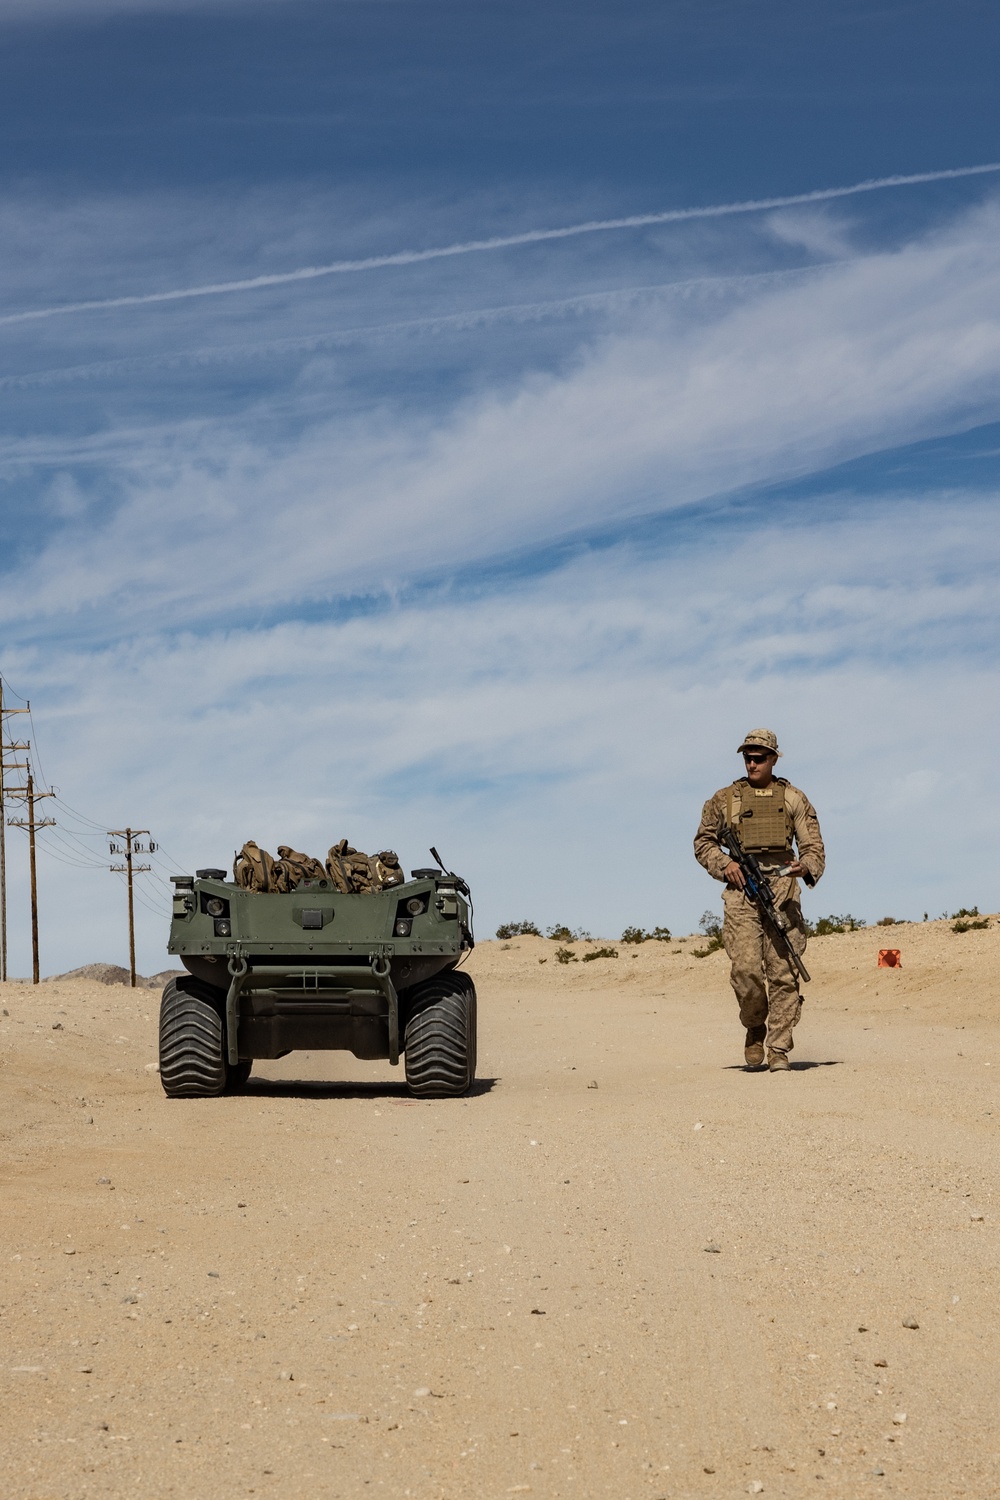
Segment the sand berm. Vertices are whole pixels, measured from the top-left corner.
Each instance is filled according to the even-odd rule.
[[[336,1054],[297,1054],[258,1067],[244,1094],[214,1100],[166,1101],[155,1073],[157,994],[76,978],[0,991],[3,1493],[12,1500],[393,1496],[427,1500],[539,1497],[906,1496],[910,1500],[1000,1494],[1000,1211],[997,1171],[1000,923],[958,936],[943,922],[833,935],[810,943],[811,983],[790,1074],[747,1073],[723,955],[694,958],[696,939],[618,948],[619,958],[558,965],[552,941],[528,938],[480,944],[469,962],[480,991],[480,1083],[467,1100],[410,1101],[398,1071]],[[890,944],[902,950],[902,970],[877,970],[876,949]]]

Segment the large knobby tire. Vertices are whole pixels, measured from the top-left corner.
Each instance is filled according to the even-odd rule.
[[[422,1097],[460,1096],[469,1091],[475,1076],[476,1056],[476,995],[474,986],[467,976],[445,975],[426,982],[410,998],[411,1009],[404,1036],[405,1069],[407,1086],[412,1094]]]
[[[210,1097],[222,1094],[227,1086],[227,1077],[220,993],[190,976],[168,981],[163,993],[160,1014],[159,1050],[160,1078],[167,1097]]]

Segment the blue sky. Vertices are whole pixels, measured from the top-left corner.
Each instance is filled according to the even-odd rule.
[[[689,855],[702,799],[740,771],[734,748],[750,725],[773,724],[787,751],[783,767],[817,802],[830,845],[830,869],[810,908],[877,917],[1000,903],[989,845],[999,820],[989,797],[996,726],[996,497],[1000,451],[1000,173],[946,175],[1000,160],[995,78],[1000,19],[988,4],[478,4],[0,0],[0,665],[12,691],[31,697],[37,769],[61,794],[41,857],[42,971],[123,955],[122,891],[104,867],[103,826],[149,825],[171,869],[226,862],[247,836],[321,852],[340,835],[420,864],[431,841],[475,883],[482,932],[521,915],[615,936],[627,922],[689,930],[718,893]],[[414,258],[427,251],[611,220],[788,198],[900,176],[923,180],[829,198]],[[148,972],[164,964],[163,872],[146,878],[138,960]],[[11,972],[28,970],[23,839],[11,829]],[[302,269],[396,260],[293,280]]]

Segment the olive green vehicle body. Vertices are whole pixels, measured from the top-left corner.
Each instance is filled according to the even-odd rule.
[[[326,881],[307,881],[290,893],[258,892],[242,888],[215,871],[174,878],[173,914],[168,947],[194,978],[218,993],[223,1019],[223,1042],[227,1065],[281,1057],[294,1050],[346,1050],[363,1059],[385,1059],[397,1064],[409,1016],[409,999],[429,978],[456,967],[474,945],[468,887],[457,875],[422,870],[404,884],[372,894],[340,894]]]

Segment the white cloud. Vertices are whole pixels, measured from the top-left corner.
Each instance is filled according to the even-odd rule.
[[[31,682],[44,769],[72,805],[122,823],[146,824],[185,865],[225,864],[246,836],[317,850],[343,833],[362,846],[396,845],[410,865],[421,864],[432,841],[474,881],[484,933],[510,916],[579,923],[613,937],[631,920],[689,930],[717,891],[691,860],[690,841],[703,798],[739,770],[734,747],[750,724],[773,723],[787,752],[783,768],[819,805],[830,846],[830,874],[808,904],[813,914],[847,909],[872,918],[965,904],[1000,905],[988,851],[1000,817],[976,789],[988,785],[1000,714],[991,685],[999,622],[993,580],[998,562],[992,494],[976,502],[937,496],[798,527],[785,517],[753,534],[712,530],[662,556],[621,548],[577,558],[556,573],[481,597],[440,597],[345,621],[238,627],[201,637],[172,633],[86,654],[69,647],[24,650],[8,670],[16,685]],[[117,885],[101,871],[70,871],[47,858],[43,865],[43,931],[48,972],[93,958],[120,958],[123,911]],[[142,911],[142,965],[161,967],[163,934]],[[16,909],[16,964],[25,967],[24,911]]]
[[[997,173],[1000,164],[987,164],[869,180],[841,187],[817,189],[794,195],[643,213],[556,227],[536,228],[439,246],[395,250],[376,255],[222,281],[79,302],[64,302],[0,316],[0,325],[13,325],[105,310],[115,310],[242,293],[254,294],[271,287],[302,283],[337,275],[353,275],[387,268],[412,265],[546,243],[551,244],[580,236],[719,219],[797,205],[811,205],[892,188]],[[822,254],[843,243],[817,213],[804,213],[799,220],[797,233],[779,213],[771,223],[776,237],[816,248]]]
[[[767,215],[766,228],[780,243],[803,248],[823,259],[845,259],[855,255],[856,249],[851,231],[855,227],[829,211],[806,208],[790,208]]]
[[[667,312],[598,342],[559,373],[527,375],[513,389],[470,398],[443,415],[406,417],[390,409],[311,425],[292,437],[265,404],[235,423],[198,422],[168,433],[112,434],[121,499],[103,518],[66,526],[7,583],[1,616],[22,622],[99,609],[117,630],[123,617],[152,623],[182,609],[192,621],[244,607],[275,608],[289,600],[381,589],[433,570],[454,568],[632,516],[690,505],[732,487],[778,479],[991,416],[1000,390],[1000,211],[993,208],[904,248],[824,270],[802,285],[774,285],[724,313]],[[108,451],[108,437],[78,442],[8,442],[0,462],[64,462]]]
[[[494,559],[646,512],[668,511],[993,415],[1000,367],[1000,214],[990,207],[945,231],[790,284],[755,289],[737,305],[629,315],[556,368],[505,379],[457,402],[315,414],[332,390],[305,365],[295,390],[249,400],[240,416],[6,440],[0,454],[5,473],[45,473],[49,531],[4,579],[5,673],[35,701],[43,769],[85,813],[148,826],[185,865],[226,861],[245,836],[315,848],[343,833],[364,845],[397,844],[412,865],[433,841],[474,880],[486,930],[505,917],[571,921],[612,936],[628,921],[690,927],[715,890],[690,860],[690,838],[702,798],[736,770],[734,747],[750,723],[773,722],[786,744],[788,772],[816,798],[831,842],[831,871],[810,908],[876,915],[1000,903],[986,852],[998,818],[978,790],[989,784],[998,725],[991,677],[997,644],[995,498],[948,493],[872,506],[844,494],[771,512],[766,499],[677,528],[675,543],[586,551],[536,580],[498,582]],[[122,894],[103,870],[69,870],[45,854],[42,881],[44,969],[122,955]],[[14,859],[14,966],[26,967],[23,872]],[[141,965],[162,966],[162,935],[142,913]],[[373,608],[352,618],[328,618],[346,599],[369,592]],[[409,588],[414,577],[437,579],[437,594]]]

